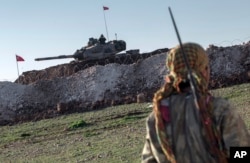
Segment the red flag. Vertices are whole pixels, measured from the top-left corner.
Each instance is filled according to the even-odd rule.
[[[109,10],[109,8],[105,6],[103,6],[103,10]]]
[[[21,56],[17,55],[16,56],[16,61],[24,61],[24,60]]]

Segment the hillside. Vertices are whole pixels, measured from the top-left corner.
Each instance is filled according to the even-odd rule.
[[[80,163],[89,162],[97,163],[110,162],[114,163],[121,162],[126,162],[131,163],[140,162],[141,151],[145,140],[145,118],[152,111],[151,103],[135,104],[122,105],[106,108],[101,110],[75,114],[64,115],[51,119],[47,119],[39,121],[19,124],[11,126],[1,126],[0,141],[0,162],[13,162],[17,163],[26,162],[32,163],[39,162],[43,162],[47,163],[54,162],[76,162]],[[248,83],[220,89],[212,90],[212,93],[216,96],[222,96],[228,99],[234,104],[250,130],[250,98],[250,84]]]

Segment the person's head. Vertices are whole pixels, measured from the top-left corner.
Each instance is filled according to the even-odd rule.
[[[196,83],[202,92],[206,91],[207,89],[210,76],[209,61],[208,55],[207,55],[205,51],[199,44],[193,43],[187,42],[189,43],[184,43],[182,46],[192,73],[194,78],[196,81]],[[179,45],[171,49],[167,56],[166,65],[169,71],[169,75],[167,75],[166,80],[166,82],[172,84],[173,87],[179,92],[181,92],[183,87],[185,87],[189,85],[188,76],[188,71],[184,61],[184,59],[181,48]]]

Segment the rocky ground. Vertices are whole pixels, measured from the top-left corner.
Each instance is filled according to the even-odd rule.
[[[136,62],[128,64],[111,63],[104,65],[97,65],[75,71],[71,71],[68,64],[52,67],[39,71],[30,71],[28,77],[31,72],[36,80],[34,81],[23,78],[22,80],[31,82],[21,84],[9,82],[0,82],[0,125],[53,117],[62,114],[66,114],[76,112],[81,112],[103,108],[107,106],[136,102],[139,95],[142,100],[151,101],[153,93],[163,84],[167,71],[165,67],[166,52],[156,51],[157,53],[145,59],[137,60]],[[211,81],[210,88],[218,88],[248,82],[250,81],[250,42],[245,44],[228,47],[217,47],[212,45],[206,50],[211,60]],[[67,70],[71,72],[66,75]],[[57,74],[63,74],[58,76]]]

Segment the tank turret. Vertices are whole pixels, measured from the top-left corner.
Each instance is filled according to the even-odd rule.
[[[105,59],[111,57],[120,52],[126,50],[126,42],[122,40],[116,40],[110,41],[106,43],[105,40],[101,42],[96,39],[90,38],[87,46],[83,47],[80,49],[76,50],[76,52],[72,55],[63,55],[51,57],[37,58],[35,58],[35,61],[39,61],[56,59],[73,58],[76,60],[86,60],[84,61],[100,60]]]

